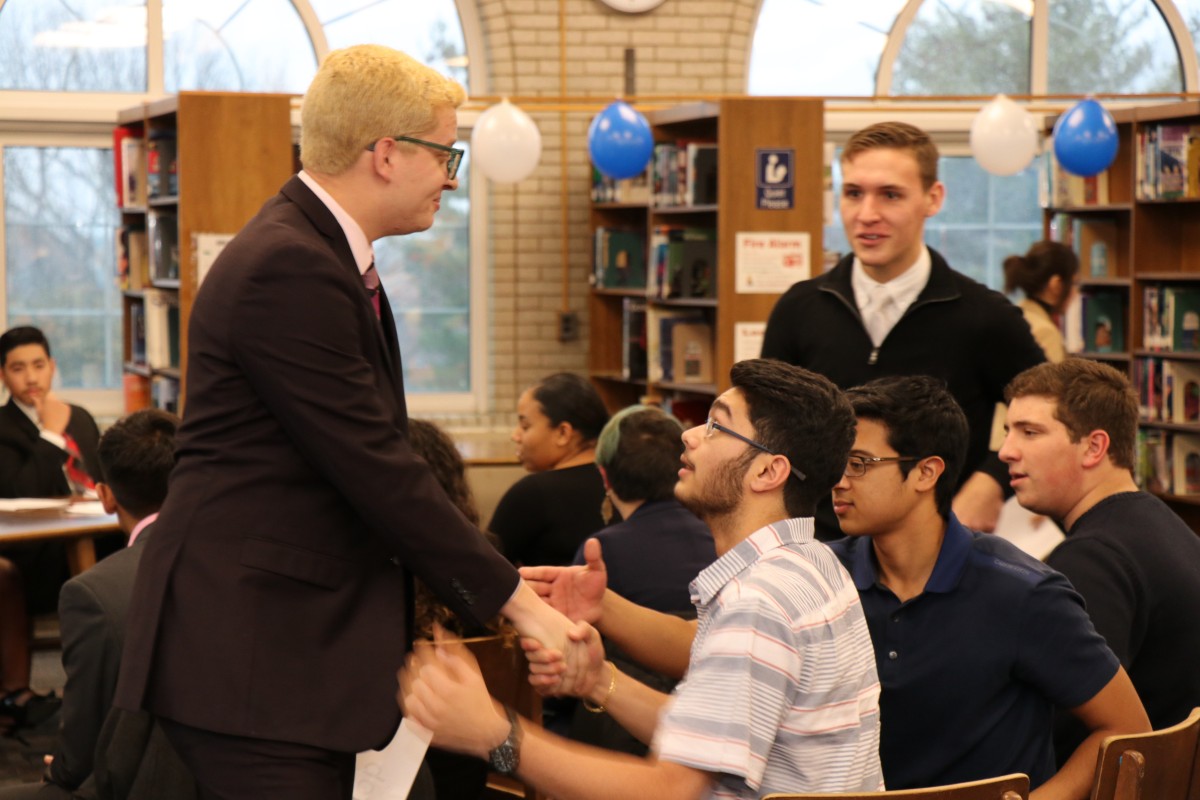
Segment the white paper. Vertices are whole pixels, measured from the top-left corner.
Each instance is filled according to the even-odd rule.
[[[402,721],[393,739],[383,750],[360,753],[357,757],[355,777],[352,796],[354,800],[406,800],[432,738],[432,733],[419,724],[406,717]]]
[[[213,263],[227,244],[234,238],[234,234],[197,233],[193,237],[193,251],[196,255],[196,285],[199,287]]]
[[[56,509],[63,508],[69,505],[70,501],[66,499],[38,498],[16,498],[0,500],[0,511],[22,511]]]
[[[776,232],[772,233],[754,232],[740,232],[736,234],[735,283],[737,293],[776,294],[781,293],[798,281],[807,279],[811,276],[810,255],[810,235],[806,232]]]
[[[734,325],[734,362],[752,359],[760,358],[765,332],[766,322],[739,322]]]
[[[102,502],[98,501],[77,502],[70,505],[65,509],[67,513],[85,516],[105,516],[106,514]]]

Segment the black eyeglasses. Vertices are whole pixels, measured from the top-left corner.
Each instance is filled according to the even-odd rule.
[[[771,455],[781,455],[762,444],[743,435],[717,422],[710,416],[706,421],[704,437],[710,439],[714,431],[721,431],[761,451]],[[802,481],[806,480],[806,475],[796,467],[790,466],[790,475]]]
[[[393,140],[411,143],[427,147],[446,154],[446,164],[448,180],[454,180],[465,151],[459,148],[455,148],[409,136],[390,136]],[[369,151],[373,151],[377,144],[373,142],[365,148]]]
[[[850,456],[843,474],[847,477],[855,478],[864,476],[868,468],[884,463],[898,463],[913,462],[922,460],[918,457],[884,457]]]

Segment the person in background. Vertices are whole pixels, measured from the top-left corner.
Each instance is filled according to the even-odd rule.
[[[456,509],[407,440],[408,416],[394,314],[374,264],[374,240],[430,229],[444,193],[458,188],[457,108],[466,96],[461,86],[403,53],[378,45],[360,45],[327,53],[305,95],[301,115],[301,169],[222,250],[197,292],[189,323],[186,408],[168,497],[137,574],[115,704],[122,709],[151,711],[202,787],[202,797],[229,800],[350,800],[357,752],[387,745],[401,721],[394,701],[395,673],[411,643],[412,577],[418,577],[458,614],[481,624],[502,612],[522,634],[569,652],[567,668],[579,660],[568,621],[540,601],[512,567]]]
[[[1055,362],[1062,361],[1066,354],[1060,326],[1060,319],[1072,296],[1080,261],[1072,248],[1064,244],[1051,241],[1041,241],[1033,244],[1025,255],[1011,255],[1004,260],[1005,293],[1010,294],[1019,289],[1025,297],[1018,303],[1035,340],[1042,349],[1048,361]]]
[[[0,376],[11,398],[0,410],[0,497],[56,498],[91,493],[100,474],[97,453],[99,429],[86,409],[62,401],[52,389],[56,368],[48,340],[39,328],[19,325],[0,335]],[[47,541],[6,549],[0,557],[0,684],[0,730],[12,731],[36,724],[56,709],[56,700],[35,695],[28,687],[30,675],[30,614],[53,613],[60,588],[69,575],[63,542]]]
[[[1062,575],[998,537],[967,530],[950,511],[955,479],[964,462],[969,434],[965,416],[941,382],[925,376],[883,378],[846,391],[857,418],[856,438],[844,474],[832,490],[834,509],[846,538],[829,544],[855,580],[870,629],[881,683],[881,759],[888,789],[913,789],[1025,772],[1030,778],[1033,799],[1085,798],[1090,790],[1099,746],[1105,736],[1148,731],[1149,723],[1128,676],[1091,623],[1080,597]],[[1056,772],[1052,728],[1056,709],[1082,721],[1087,736],[1070,751],[1060,754],[1063,764]]]
[[[845,233],[854,251],[828,272],[796,284],[781,296],[769,318],[762,348],[763,358],[775,358],[824,374],[844,389],[891,375],[930,375],[943,380],[967,416],[971,432],[967,462],[956,491],[955,511],[965,526],[979,530],[994,530],[1007,493],[1004,468],[989,447],[996,405],[1002,402],[1004,386],[1019,372],[1045,359],[1018,310],[1002,295],[962,275],[923,241],[925,221],[942,210],[946,189],[938,179],[938,150],[927,133],[909,124],[889,121],[869,126],[852,135],[841,152],[842,186],[839,207]],[[827,501],[818,511],[819,535],[827,540],[841,536]]]
[[[1160,499],[1137,488],[1133,473],[1138,414],[1138,398],[1126,375],[1110,366],[1070,356],[1060,363],[1040,366],[1019,374],[1007,388],[1009,432],[999,455],[1008,466],[1018,502],[1030,510],[1057,520],[1067,537],[1047,558],[1047,564],[1065,574],[1086,602],[1089,616],[1131,677],[1155,730],[1177,724],[1200,704],[1200,625],[1200,538]],[[1061,719],[1056,737],[1060,752],[1069,751],[1084,733],[1069,719]]]
[[[600,433],[596,449],[596,463],[605,484],[607,496],[624,521],[607,526],[594,536],[603,549],[609,587],[631,601],[652,609],[690,619],[696,617],[689,590],[690,582],[717,558],[713,538],[707,526],[675,498],[674,491],[684,447],[681,437],[683,427],[678,420],[657,408],[635,404],[616,413]],[[576,705],[569,733],[571,739],[639,755],[646,753],[646,746],[612,721],[608,715],[594,713],[581,703]],[[642,669],[627,658],[612,642],[604,643],[609,657],[622,671],[657,690],[667,692],[675,687],[675,678]],[[585,553],[581,546],[574,563],[585,564]]]
[[[595,443],[609,416],[602,400],[586,377],[566,372],[551,374],[522,393],[517,404],[518,423],[512,434],[521,464],[530,474],[520,479],[500,498],[488,528],[500,539],[502,553],[514,564],[569,564],[582,542],[605,525],[600,509],[605,498],[604,482],[595,467]]]
[[[556,689],[576,694],[606,711],[642,741],[654,740],[654,755],[644,759],[567,742],[519,718],[491,700],[469,653],[454,645],[415,651],[401,677],[400,698],[408,715],[434,732],[434,743],[478,755],[491,753],[522,781],[553,797],[625,800],[718,797],[751,799],[773,792],[877,791],[883,787],[879,761],[878,685],[869,635],[854,585],[828,548],[813,538],[812,510],[843,470],[853,436],[853,415],[842,393],[826,378],[779,362],[755,359],[735,363],[730,372],[732,387],[713,401],[708,422],[686,431],[675,497],[710,526],[719,556],[691,584],[700,621],[686,680],[669,696],[649,689],[604,660],[595,629],[585,628],[591,658],[574,679],[551,674]]]
[[[99,442],[98,453],[103,475],[96,489],[107,513],[115,513],[128,545],[65,583],[60,594],[59,609],[63,667],[66,677],[59,732],[41,784],[0,791],[2,800],[96,797],[96,754],[101,732],[112,707],[134,579],[146,542],[152,537],[159,510],[167,494],[167,481],[172,467],[178,418],[161,410],[148,409],[132,413],[109,428]],[[157,750],[148,756],[172,767],[168,781],[155,784],[160,797],[184,797],[196,794],[190,775],[161,735],[154,737]],[[127,743],[117,742],[120,763],[141,762],[147,754],[129,752]]]

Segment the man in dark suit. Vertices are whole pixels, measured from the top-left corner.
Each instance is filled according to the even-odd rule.
[[[40,329],[29,326],[11,328],[0,337],[0,373],[10,396],[9,402],[0,409],[0,497],[64,497],[73,493],[73,481],[93,481],[100,475],[97,459],[98,428],[93,418],[86,410],[63,401],[51,390],[56,367],[47,339]],[[67,475],[77,464],[87,479]]]
[[[170,492],[139,569],[116,702],[122,708],[152,710],[209,798],[351,798],[355,751],[385,746],[397,728],[396,675],[411,637],[411,578],[414,574],[459,615],[481,624],[502,612],[522,631],[577,659],[578,644],[568,648],[568,620],[544,604],[450,502],[425,465],[410,449],[399,351],[391,308],[374,272],[373,240],[429,229],[444,191],[457,188],[456,107],[465,99],[462,87],[393,49],[367,45],[336,51],[324,61],[303,101],[301,148],[303,168],[224,249],[199,289],[190,319],[186,405]]]
[[[97,797],[94,758],[101,730],[110,709],[116,685],[131,594],[139,561],[167,491],[167,479],[173,465],[177,418],[163,411],[148,409],[134,413],[107,429],[97,449],[105,479],[96,488],[107,513],[115,513],[123,531],[129,538],[127,546],[66,583],[60,593],[59,616],[66,678],[59,735],[41,784],[0,791],[1,800]],[[171,769],[158,772],[157,797],[178,798],[194,791],[189,773],[160,735],[152,751],[122,752],[115,761],[166,765]],[[129,744],[115,739],[108,748],[128,749]],[[172,778],[163,784],[162,775]]]
[[[99,431],[88,411],[63,401],[51,390],[56,367],[44,332],[32,326],[19,326],[0,335],[0,376],[11,397],[0,409],[0,497],[64,497],[90,490],[99,472],[96,454]],[[53,711],[53,702],[45,702],[27,689],[30,675],[28,613],[53,612],[59,588],[69,575],[63,543],[47,541],[7,549],[0,558],[0,688],[0,727],[13,728],[34,723],[37,717]]]

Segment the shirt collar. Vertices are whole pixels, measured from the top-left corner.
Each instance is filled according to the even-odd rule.
[[[138,522],[130,533],[127,546],[132,546],[143,531],[146,528],[156,520],[159,515],[159,512],[154,512]]]
[[[918,259],[900,275],[885,283],[880,283],[869,276],[860,260],[855,256],[851,270],[851,284],[854,292],[856,304],[861,312],[869,307],[875,294],[882,291],[890,294],[896,306],[901,312],[909,307],[917,298],[928,282],[931,274],[932,262],[928,247],[922,247]]]
[[[952,512],[935,565],[923,592],[940,594],[952,592],[959,584],[971,550],[973,536],[970,530],[961,524]],[[850,571],[856,587],[860,592],[878,585],[878,572],[870,539],[864,536],[854,549]]]
[[[365,233],[351,215],[322,187],[302,169],[297,175],[305,184],[330,211],[338,222],[346,237],[360,274],[364,274],[374,262],[373,248]]]
[[[812,517],[786,519],[763,527],[748,536],[702,571],[690,584],[692,602],[697,605],[708,605],[729,581],[768,552],[787,545],[802,544],[814,541],[814,522]]]
[[[37,428],[41,428],[40,418],[35,408],[22,402],[14,395],[12,398],[13,403],[24,413]]]

